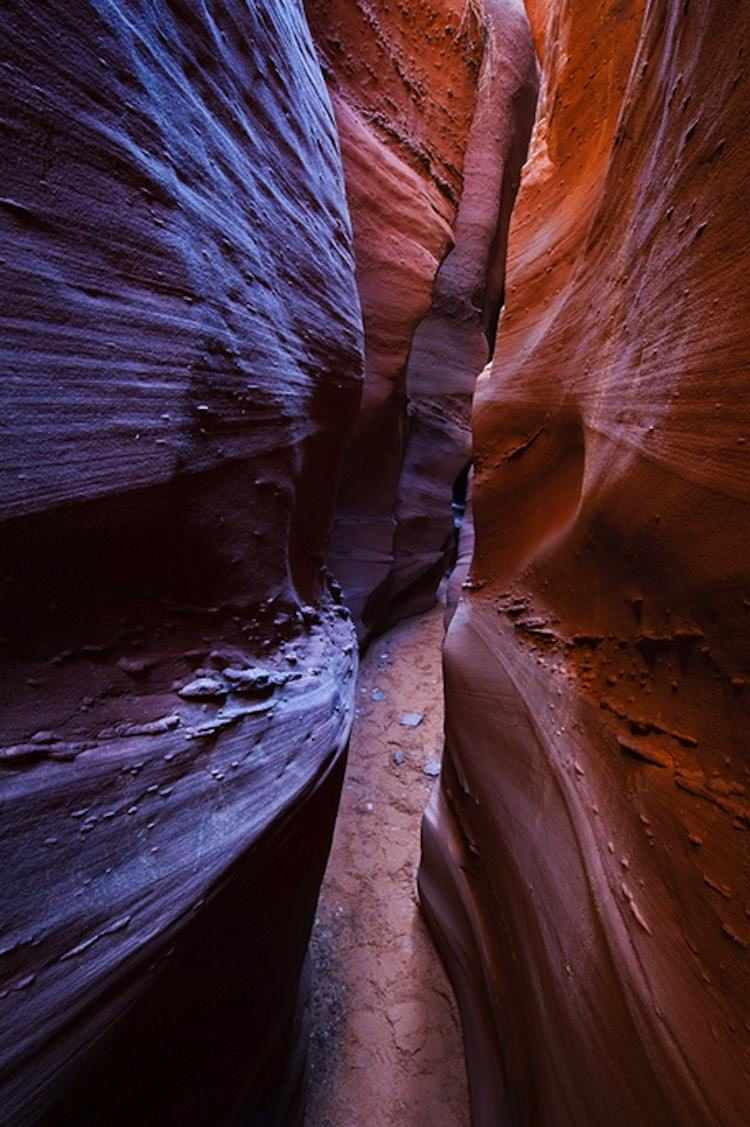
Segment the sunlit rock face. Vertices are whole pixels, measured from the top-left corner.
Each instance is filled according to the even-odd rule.
[[[488,346],[502,291],[505,235],[533,117],[536,88],[536,66],[521,0],[494,0],[486,5],[456,0],[419,2],[307,0],[307,9],[331,89],[342,146],[366,336],[366,374],[361,413],[346,459],[331,558],[364,636],[430,604],[454,546],[450,507],[452,483],[470,458],[470,404],[475,381],[488,356]]]
[[[298,0],[122,5],[9,3],[0,12],[3,157],[0,270],[3,299],[0,471],[2,651],[0,999],[0,1119],[3,1123],[292,1124],[300,1113],[303,957],[335,814],[350,719],[356,656],[352,624],[323,568],[340,455],[358,407],[362,363],[360,310],[334,117]]]
[[[474,416],[476,455],[473,500],[477,540],[470,582],[452,622],[447,645],[447,760],[441,791],[426,820],[421,892],[462,997],[476,1124],[739,1126],[748,1122],[748,786],[747,727],[750,594],[748,317],[750,283],[746,266],[747,61],[750,9],[710,0],[570,4],[561,1],[530,5],[544,66],[540,112],[510,237],[507,304],[492,365],[480,381]]]

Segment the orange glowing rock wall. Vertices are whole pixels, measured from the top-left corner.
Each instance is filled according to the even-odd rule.
[[[557,3],[528,5],[544,66],[539,114],[510,236],[507,300],[493,362],[480,379],[474,413],[476,545],[470,580],[447,640],[447,748],[441,791],[426,818],[420,891],[462,999],[476,1127],[504,1122],[547,1127],[665,1125],[741,1127],[750,1117],[748,1070],[750,922],[747,713],[750,696],[750,410],[746,179],[750,150],[746,127],[750,12],[744,4],[702,0]]]
[[[339,131],[353,228],[366,340],[366,375],[360,417],[346,460],[330,559],[364,635],[383,628],[391,619],[429,606],[453,548],[450,500],[453,482],[470,457],[470,407],[475,381],[489,354],[487,336],[495,320],[502,288],[507,226],[532,123],[537,71],[521,0],[494,0],[486,5],[453,0],[395,4],[388,0],[308,0],[307,7],[332,95]]]

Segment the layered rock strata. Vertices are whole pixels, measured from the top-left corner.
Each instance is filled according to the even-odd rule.
[[[748,1048],[748,787],[747,726],[750,594],[748,327],[750,285],[744,265],[748,12],[744,6],[704,0],[574,4],[554,0],[529,6],[543,63],[541,108],[510,237],[507,302],[493,364],[481,379],[475,403],[474,554],[471,577],[448,634],[446,759],[441,790],[425,821],[421,892],[462,1000],[476,1124],[617,1125],[741,1127],[750,1115]]]
[[[0,15],[4,174],[0,201],[3,365],[0,464],[2,656],[0,998],[0,1121],[9,1124],[297,1123],[301,1108],[304,954],[334,821],[351,713],[357,650],[351,622],[323,568],[340,454],[358,406],[362,361],[361,319],[335,121],[302,9],[297,0],[218,0],[208,6],[169,0],[158,4],[6,4]]]
[[[494,0],[486,5],[457,0],[432,0],[425,4],[396,5],[387,0],[330,3],[308,0],[307,6],[331,88],[341,138],[366,336],[366,375],[360,417],[347,454],[331,558],[364,636],[430,604],[453,550],[450,499],[453,482],[470,458],[469,414],[474,382],[489,354],[502,288],[507,226],[532,123],[536,88],[536,66],[521,0]]]

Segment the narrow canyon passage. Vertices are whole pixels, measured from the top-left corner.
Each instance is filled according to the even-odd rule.
[[[750,2],[719,0],[12,0],[0,5],[0,121],[4,158],[0,202],[0,962],[0,1127],[750,1127],[750,283],[746,189],[750,155]],[[465,475],[468,509],[445,609],[436,594],[455,554],[451,490]]]
[[[467,1127],[469,1115],[461,1031],[453,995],[415,900],[421,816],[436,782],[443,727],[441,656],[444,607],[440,605],[423,615],[404,622],[372,644],[362,663],[357,695],[358,700],[346,778],[330,861],[322,889],[312,946],[314,970],[313,1020],[306,1127],[350,1127],[367,1123],[393,1127]]]

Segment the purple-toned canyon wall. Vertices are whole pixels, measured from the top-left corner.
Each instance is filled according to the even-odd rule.
[[[338,801],[356,669],[355,633],[324,568],[340,455],[358,408],[362,363],[361,319],[335,121],[301,6],[296,0],[103,4],[8,3],[0,13],[3,168],[0,199],[2,359],[0,469],[1,735],[0,1119],[4,1123],[296,1123],[301,1098],[305,951]]]

